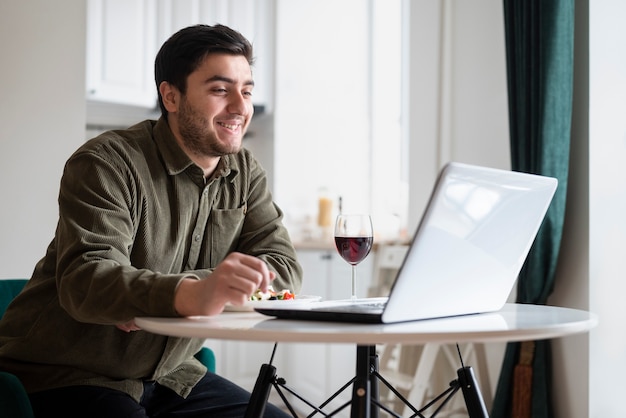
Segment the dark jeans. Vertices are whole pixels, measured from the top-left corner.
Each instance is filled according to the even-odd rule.
[[[31,394],[30,398],[36,418],[58,417],[71,418],[175,418],[183,417],[242,418],[246,409],[250,393],[231,382],[215,374],[208,372],[205,376],[194,388],[187,398],[183,398],[167,388],[155,383],[144,383],[144,393],[139,404],[126,393],[111,389],[93,386],[76,386],[60,388]],[[264,418],[285,418],[290,416],[269,403],[265,410]]]

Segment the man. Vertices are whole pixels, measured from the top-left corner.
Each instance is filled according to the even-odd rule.
[[[257,289],[300,290],[301,270],[278,207],[272,202],[264,170],[242,145],[242,139],[252,117],[252,46],[242,35],[224,26],[197,25],[177,32],[162,47],[155,60],[155,75],[162,115],[158,121],[145,121],[125,130],[107,132],[81,146],[67,161],[60,185],[58,227],[44,258],[36,266],[31,279],[0,321],[0,368],[17,374],[29,393],[36,417],[242,417],[250,394],[222,377],[212,374],[193,357],[203,344],[202,340],[160,336],[139,330],[132,320],[138,316],[218,315],[227,303],[242,305]],[[285,416],[271,404],[266,410],[266,417]]]

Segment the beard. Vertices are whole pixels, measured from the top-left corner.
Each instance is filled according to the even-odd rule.
[[[183,144],[189,152],[202,157],[219,157],[238,152],[241,147],[241,140],[236,143],[220,141],[216,134],[211,128],[211,123],[204,115],[194,109],[184,98],[179,109],[179,128]]]

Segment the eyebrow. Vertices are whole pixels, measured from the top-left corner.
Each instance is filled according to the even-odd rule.
[[[219,75],[215,75],[206,80],[207,83],[218,81],[227,82],[225,83],[234,84],[236,83],[234,79],[227,77]],[[254,81],[250,79],[245,82],[244,85],[247,85],[254,86]]]

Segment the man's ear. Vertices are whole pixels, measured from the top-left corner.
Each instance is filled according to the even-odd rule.
[[[177,88],[164,80],[159,86],[159,90],[164,105],[166,109],[169,113],[175,113],[178,108],[180,94]]]

